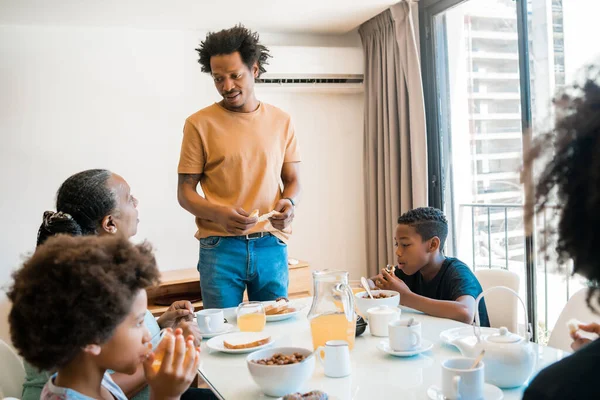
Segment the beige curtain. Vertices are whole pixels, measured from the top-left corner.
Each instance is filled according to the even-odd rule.
[[[370,277],[387,264],[395,263],[393,236],[398,216],[413,208],[428,205],[428,181],[425,115],[419,56],[417,18],[417,3],[403,1],[363,24],[359,30],[365,54],[365,162],[367,249],[367,271]]]

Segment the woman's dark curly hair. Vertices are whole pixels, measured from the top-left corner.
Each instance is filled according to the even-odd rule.
[[[114,330],[129,313],[132,303],[139,291],[158,283],[159,274],[151,246],[147,244],[133,245],[127,239],[111,236],[79,236],[60,235],[47,239],[13,276],[14,282],[8,293],[12,306],[9,317],[11,340],[25,360],[43,371],[66,366],[87,344],[102,344],[110,338]]]
[[[535,142],[531,152],[525,163],[525,168],[532,168],[533,162],[545,155],[548,160],[542,171],[536,186],[536,212],[543,212],[550,203],[556,204],[556,211],[558,218],[556,248],[559,263],[572,259],[574,267],[573,272],[578,273],[589,279],[593,285],[588,294],[588,306],[593,297],[600,279],[600,262],[598,258],[598,244],[600,240],[600,89],[598,82],[598,68],[588,67],[584,84],[574,86],[554,100],[559,118],[553,131],[542,136]]]
[[[241,24],[239,24],[232,28],[223,30],[216,32],[209,32],[204,41],[201,42],[199,48],[195,49],[199,55],[199,62],[202,72],[211,73],[210,60],[212,56],[225,55],[231,54],[235,52],[239,52],[244,63],[250,70],[256,61],[259,69],[258,76],[266,72],[264,66],[268,64],[268,58],[271,57],[267,48],[263,45],[259,43],[259,34],[248,29]]]

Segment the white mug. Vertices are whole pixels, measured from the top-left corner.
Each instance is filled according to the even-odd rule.
[[[395,307],[382,306],[370,308],[367,311],[369,327],[371,335],[381,337],[387,337],[389,332],[388,326],[390,322],[398,320],[401,314],[401,309]]]
[[[445,398],[452,400],[460,399],[461,400],[480,400],[484,398],[484,363],[480,361],[475,368],[470,369],[476,359],[472,358],[453,358],[442,363],[442,392]]]
[[[344,377],[350,375],[351,369],[349,347],[348,342],[341,340],[332,340],[326,342],[325,346],[321,346],[317,348],[316,353],[317,357],[324,366],[324,371],[326,376],[336,378]],[[324,353],[324,359],[322,354],[322,353]]]
[[[389,332],[389,343],[392,350],[397,351],[409,351],[417,349],[421,346],[421,323],[413,319],[412,325],[408,326],[410,319],[403,319],[390,322],[388,326]]]
[[[211,333],[220,332],[224,330],[224,317],[223,310],[219,309],[205,309],[199,311],[196,313],[197,323],[200,331],[204,333]]]

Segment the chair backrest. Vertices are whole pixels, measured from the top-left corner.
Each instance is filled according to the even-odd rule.
[[[518,333],[518,299],[508,293],[500,291],[496,291],[485,295],[484,298],[491,327],[497,328],[501,327],[505,327],[511,332]],[[481,269],[474,272],[484,290],[498,286],[504,286],[509,288],[518,293],[519,292],[520,278],[516,273],[507,270],[499,269]]]
[[[8,344],[1,340],[0,341],[0,390],[4,396],[20,398],[22,394],[22,388],[26,375],[22,360],[20,358],[12,349]]]
[[[567,324],[571,319],[575,319],[583,323],[588,323],[593,322],[600,323],[600,315],[593,313],[587,305],[586,300],[588,288],[584,288],[575,293],[569,300],[561,312],[549,338],[548,345],[549,346],[566,351],[572,351],[571,346],[572,341]]]

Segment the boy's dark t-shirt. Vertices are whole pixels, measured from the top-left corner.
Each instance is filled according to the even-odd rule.
[[[423,279],[422,275],[418,272],[411,276],[407,275],[399,269],[395,269],[395,275],[404,281],[412,292],[422,296],[438,300],[454,301],[461,296],[467,295],[472,296],[475,300],[482,291],[482,287],[470,268],[461,261],[455,258],[447,257],[443,263],[438,273],[432,280],[428,282]],[[484,299],[479,302],[479,313],[481,326],[488,327],[490,326]]]
[[[549,366],[540,372],[532,381],[524,393],[523,400],[595,399],[600,398],[600,392],[597,382],[598,372],[600,368],[600,338],[596,340],[562,360]]]

